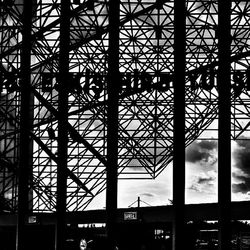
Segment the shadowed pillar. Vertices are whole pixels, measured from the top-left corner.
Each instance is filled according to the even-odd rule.
[[[66,211],[67,175],[67,152],[68,136],[68,132],[66,124],[68,123],[68,91],[69,55],[69,39],[70,17],[69,13],[70,9],[70,0],[61,0],[60,38],[60,43],[59,66],[59,76],[58,99],[58,154],[57,177],[57,218],[56,222],[55,243],[55,250],[64,250],[66,225],[65,220]]]
[[[173,127],[174,131],[173,146],[173,203],[174,209],[173,232],[173,250],[183,250],[183,240],[185,235],[184,228],[184,219],[185,197],[185,43],[185,15],[186,11],[185,4],[185,0],[175,0],[174,5],[174,84],[174,122]]]
[[[18,209],[17,220],[16,243],[16,250],[27,250],[28,238],[25,225],[29,210],[29,177],[32,173],[32,142],[30,136],[30,132],[32,129],[33,100],[32,95],[30,90],[31,80],[31,72],[30,68],[31,60],[31,38],[32,12],[32,1],[24,1],[23,8],[23,14],[22,41],[21,52],[20,81],[21,106],[20,111],[20,157],[18,169]]]
[[[227,250],[231,248],[230,244],[231,236],[230,224],[231,216],[231,144],[231,101],[230,103],[231,95],[230,61],[230,46],[231,42],[230,27],[230,14],[231,0],[218,0],[218,57],[219,61],[218,74],[218,102],[219,110],[218,133],[218,189],[219,218],[218,222],[219,226],[219,250]]]
[[[119,80],[119,12],[120,0],[109,0],[109,34],[108,69],[108,74],[107,91],[108,95],[107,108],[107,167],[106,165],[107,173],[106,205],[107,219],[107,233],[108,239],[109,249],[115,249],[116,227],[117,201],[117,186],[118,152],[118,102]]]

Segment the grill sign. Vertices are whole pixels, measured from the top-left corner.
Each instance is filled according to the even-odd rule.
[[[137,212],[125,212],[124,215],[124,220],[137,220]]]

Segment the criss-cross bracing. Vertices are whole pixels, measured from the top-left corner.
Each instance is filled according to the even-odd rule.
[[[174,0],[120,0],[119,25],[119,69],[120,73],[111,82],[116,82],[118,91],[118,117],[117,132],[118,140],[117,173],[118,179],[139,179],[156,178],[173,161],[174,121],[174,85],[179,83],[174,81],[175,43],[175,15]],[[68,54],[68,79],[63,85],[68,92],[67,119],[64,126],[68,132],[67,149],[67,168],[66,207],[67,211],[80,211],[86,209],[93,199],[106,189],[106,183],[109,146],[107,142],[109,121],[108,110],[108,87],[111,55],[109,44],[112,30],[109,24],[109,0],[72,0],[70,4],[70,22]],[[30,79],[30,117],[32,124],[29,129],[31,166],[28,187],[29,207],[34,212],[55,212],[57,205],[57,175],[61,160],[58,154],[59,140],[58,136],[60,77],[60,48],[61,2],[57,0],[32,0]],[[186,20],[185,29],[185,147],[197,139],[218,138],[218,69],[220,62],[218,47],[219,29],[218,0],[187,0],[184,15]],[[21,109],[22,51],[24,40],[23,0],[0,0],[0,91],[0,202],[2,210],[16,212],[18,205],[18,176],[21,147],[20,139]],[[250,80],[249,60],[250,56],[250,3],[246,1],[231,1],[230,53],[231,67],[231,140],[249,138]]]

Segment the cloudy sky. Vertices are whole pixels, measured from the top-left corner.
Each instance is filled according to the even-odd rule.
[[[186,150],[186,203],[194,203],[217,202],[217,140],[200,140],[192,143]],[[172,199],[172,166],[170,165],[154,180],[149,180],[119,181],[118,188],[118,207],[127,207],[135,202],[134,206],[136,206],[136,201],[139,196],[142,201],[141,206],[149,204],[153,206],[170,204],[170,200]],[[250,140],[246,140],[232,141],[232,200],[250,200]],[[104,192],[95,202],[94,200],[90,207],[101,208],[105,207],[105,203]]]

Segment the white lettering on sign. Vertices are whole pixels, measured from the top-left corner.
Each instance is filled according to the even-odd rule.
[[[137,212],[125,212],[124,215],[124,220],[137,220]]]

